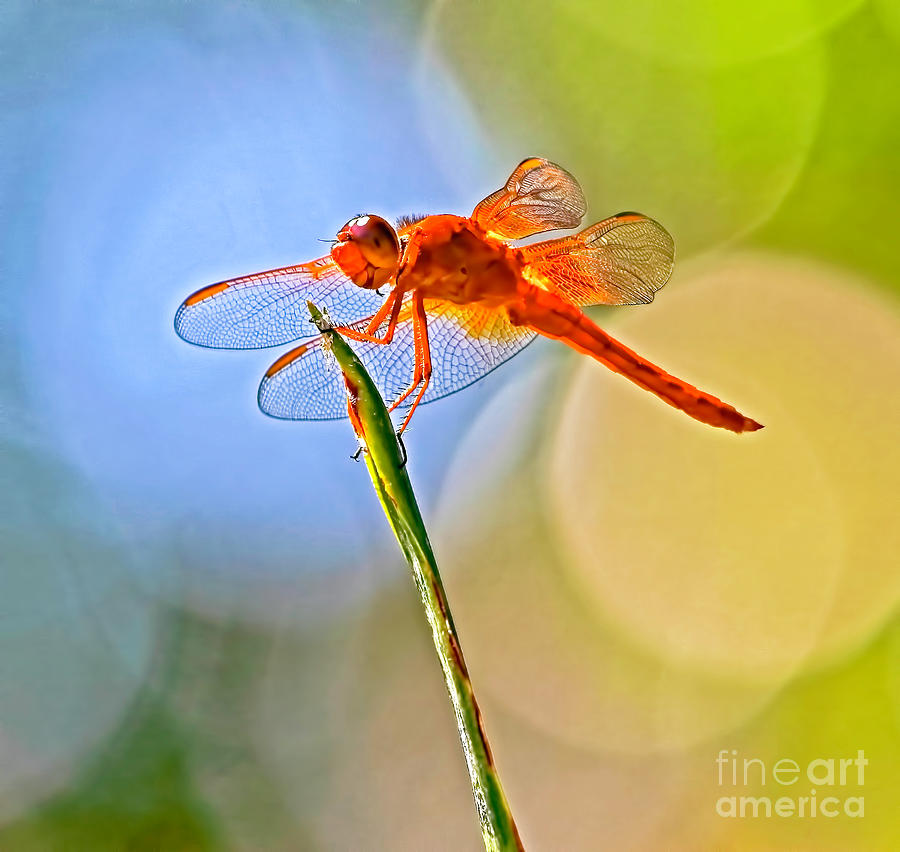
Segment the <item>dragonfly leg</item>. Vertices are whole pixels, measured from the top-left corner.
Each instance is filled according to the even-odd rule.
[[[394,405],[394,408],[418,386],[419,390],[399,430],[401,434],[407,427],[416,408],[421,401],[428,387],[432,373],[432,368],[427,326],[427,317],[424,306],[424,299],[418,292],[413,299],[413,318],[418,354],[417,374],[411,386]]]
[[[356,341],[380,344],[388,344],[392,341],[396,328],[402,304],[402,292],[396,287],[391,293],[371,320],[365,331],[360,331],[340,325],[335,329],[348,338]],[[379,338],[375,334],[388,316],[390,314],[387,328],[383,337]]]
[[[422,347],[421,342],[422,340],[419,328],[419,319],[414,309],[412,320],[413,320],[414,355],[414,370],[411,384],[395,399],[389,407],[387,411],[392,412],[418,387],[422,380],[423,368]],[[404,427],[397,431],[402,432],[405,425],[404,420]]]

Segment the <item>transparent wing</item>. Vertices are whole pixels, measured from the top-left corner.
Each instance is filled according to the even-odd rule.
[[[674,262],[674,242],[670,234],[656,221],[637,213],[622,213],[594,225],[575,235],[533,244],[520,249],[525,264],[524,273],[527,278],[563,296],[578,306],[598,304],[615,305],[643,304],[653,301],[655,292],[664,286],[670,277]]]
[[[326,312],[335,323],[350,324],[375,312],[384,299],[375,292],[357,287],[327,256],[304,264],[272,270],[216,283],[199,290],[184,301],[175,315],[175,331],[188,342],[211,348],[245,349],[271,347],[318,334],[310,319],[306,303],[309,299]]]
[[[470,306],[458,306],[436,300],[426,300],[429,341],[434,372],[422,402],[429,402],[451,394],[477,381],[527,346],[537,335],[528,329],[513,326],[503,313]],[[289,351],[270,367],[260,385],[258,399],[261,410],[274,417],[297,420],[318,420],[337,419],[347,416],[346,392],[339,369],[325,350],[320,337]],[[387,345],[350,341],[388,403],[397,398],[413,379],[414,345],[411,315],[407,300],[400,317],[393,341]],[[366,323],[361,322],[353,326],[362,329]]]
[[[505,186],[481,201],[474,210],[472,217],[487,233],[508,239],[516,239],[549,230],[574,228],[579,225],[586,211],[585,200],[581,188],[573,176],[559,166],[541,158],[531,158],[522,162],[511,175]]]

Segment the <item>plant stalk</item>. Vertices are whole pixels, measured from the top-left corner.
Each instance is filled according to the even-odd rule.
[[[347,343],[312,303],[308,303],[311,316],[325,336],[343,374],[348,396],[348,412],[379,499],[400,546],[410,565],[429,624],[454,711],[465,756],[485,848],[489,852],[517,852],[524,849],[502,787],[492,754],[430,541],[405,466],[406,460],[382,397],[359,359]]]

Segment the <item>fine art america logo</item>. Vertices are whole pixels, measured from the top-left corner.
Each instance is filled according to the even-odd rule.
[[[864,796],[847,793],[862,793],[868,761],[861,749],[855,758],[816,758],[804,766],[787,757],[767,764],[763,759],[739,757],[737,750],[722,749],[716,758],[718,786],[729,789],[730,795],[721,795],[716,801],[716,813],[722,817],[776,817],[813,818],[820,816],[830,818],[841,816],[860,818],[864,816]],[[777,795],[749,796],[740,793],[750,787],[772,789],[774,785],[783,788]]]

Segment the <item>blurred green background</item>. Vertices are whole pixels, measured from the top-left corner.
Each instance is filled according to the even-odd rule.
[[[481,847],[463,759],[418,599],[362,470],[346,460],[353,447],[349,424],[276,424],[254,409],[254,388],[273,353],[203,353],[176,340],[170,319],[183,296],[208,281],[305,259],[354,213],[466,212],[528,155],[560,162],[583,182],[592,222],[620,210],[639,210],[665,223],[679,247],[675,277],[650,307],[594,310],[594,319],[646,356],[767,424],[744,439],[703,428],[563,347],[540,343],[474,388],[420,412],[407,440],[412,478],[420,493],[498,763],[527,848],[561,850],[892,850],[900,848],[900,648],[897,502],[900,364],[900,6],[893,0],[545,2],[261,2],[4,3],[0,11],[2,289],[0,355],[0,850],[475,850]],[[864,816],[721,817],[716,803],[729,796],[810,796],[809,779],[782,788],[770,775],[777,760],[853,759],[863,750],[866,773],[817,796],[864,797]],[[715,763],[721,752],[767,766],[736,785]]]

